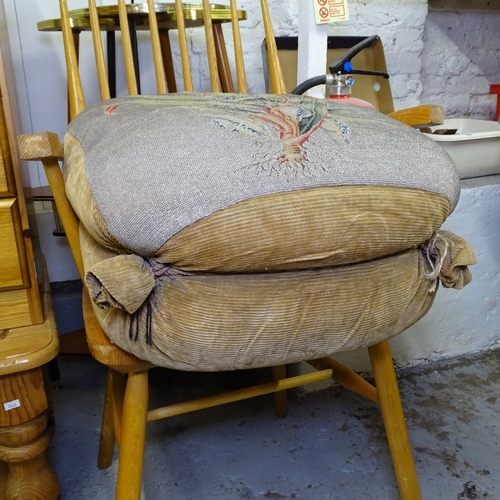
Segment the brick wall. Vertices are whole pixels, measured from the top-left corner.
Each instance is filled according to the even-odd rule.
[[[349,4],[351,17],[349,21],[329,25],[329,35],[379,35],[383,42],[396,110],[422,103],[432,103],[444,105],[447,117],[470,117],[493,120],[496,97],[489,95],[489,84],[500,83],[500,13],[433,12],[427,10],[427,0],[350,0]],[[252,75],[250,82],[252,91],[264,90],[260,45],[264,37],[261,23],[253,20],[241,24],[246,48],[247,64]],[[298,17],[298,0],[269,0],[276,36],[297,35]],[[245,0],[240,3],[250,14],[260,10],[260,0]]]
[[[494,111],[496,107],[496,97],[489,94],[489,84],[500,83],[500,13],[471,13],[435,12],[429,11],[424,34],[424,49],[422,53],[422,80],[423,86],[422,101],[444,105],[447,117],[469,117],[483,119],[494,119]]]

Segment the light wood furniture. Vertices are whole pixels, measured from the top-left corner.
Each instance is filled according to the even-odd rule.
[[[0,240],[2,244],[2,251],[0,255],[0,332],[6,329],[43,323],[43,317],[34,262],[33,250],[18,162],[15,151],[11,150],[10,144],[16,144],[12,124],[12,115],[8,98],[5,71],[1,68],[0,73],[0,146],[1,150],[0,165]]]
[[[11,111],[3,62],[0,52],[0,238],[2,249],[0,256],[0,500],[25,499],[54,500],[58,495],[58,481],[55,473],[48,464],[45,453],[50,441],[48,422],[51,418],[42,367],[55,357],[58,351],[58,339],[50,299],[50,293],[46,279],[42,293],[40,293],[35,270],[33,251],[16,149],[11,147],[15,142]]]
[[[416,500],[421,497],[389,346],[386,341],[369,348],[376,384],[376,388],[349,369],[329,358],[314,360],[309,363],[319,370],[312,373],[287,378],[285,366],[273,368],[274,381],[257,386],[239,390],[226,394],[155,409],[148,409],[148,370],[153,366],[148,362],[141,360],[112,344],[102,330],[92,309],[88,293],[84,291],[84,315],[87,338],[92,356],[109,367],[106,388],[98,464],[103,469],[111,464],[116,441],[119,449],[119,460],[116,498],[120,500],[136,500],[140,498],[146,426],[147,422],[263,394],[275,393],[277,412],[283,416],[286,412],[286,389],[332,378],[344,386],[380,404],[386,429],[400,493],[403,500]],[[83,279],[84,272],[79,237],[79,221],[65,194],[64,183],[59,163],[62,157],[62,149],[58,138],[54,133],[45,132],[19,136],[19,146],[22,158],[42,161],[78,268]],[[68,85],[70,92],[70,118],[74,117],[85,109],[85,100],[79,74],[75,47],[66,0],[60,0],[62,26],[68,74]],[[271,93],[283,93],[285,89],[266,0],[261,1],[268,51]],[[89,4],[101,95],[102,100],[109,98],[109,90],[97,11],[94,0],[90,0]],[[138,94],[125,1],[119,0],[119,8],[129,94]],[[153,2],[149,0],[149,20],[159,94],[167,91]],[[247,90],[235,0],[231,0],[233,33],[238,91],[246,94]],[[180,0],[176,4],[184,83],[185,89],[192,90],[191,69]],[[211,21],[206,21],[205,28],[212,92],[221,90]],[[203,0],[205,19],[209,19],[209,1]]]
[[[0,500],[6,500],[22,498],[37,500],[54,500],[58,498],[59,488],[57,477],[47,460],[45,452],[49,445],[51,435],[50,422],[52,417],[48,402],[43,370],[43,366],[58,354],[58,341],[50,298],[50,291],[47,284],[43,293],[44,311],[46,318],[43,324],[10,329],[0,341],[1,350],[0,361],[0,396],[1,400],[0,415]]]
[[[173,3],[154,2],[154,7],[157,18],[160,46],[167,84],[168,92],[177,92],[177,85],[175,77],[173,60],[169,36],[169,32],[177,29],[178,14]],[[222,25],[231,21],[231,10],[225,5],[211,3],[210,12],[221,84],[224,92],[235,92],[226,47]],[[97,7],[100,30],[106,33],[108,79],[111,97],[116,97],[116,46],[115,33],[120,30],[120,23],[118,10],[116,5]],[[138,90],[140,94],[139,59],[138,55],[136,31],[149,30],[148,9],[146,3],[135,3],[126,5]],[[91,30],[89,9],[77,9],[69,12],[77,55],[80,42],[80,32]],[[182,15],[185,27],[190,28],[203,26],[203,6],[199,3],[184,3],[182,9]],[[62,31],[61,19],[49,19],[37,23],[38,31]],[[241,21],[247,19],[247,13],[243,10],[237,10],[237,19]]]
[[[441,106],[429,104],[425,105],[417,106],[411,108],[407,108],[390,113],[387,115],[396,120],[413,127],[420,127],[425,126],[440,125],[444,123],[444,108]]]

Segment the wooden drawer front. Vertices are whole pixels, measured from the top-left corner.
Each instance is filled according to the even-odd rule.
[[[16,195],[15,188],[15,182],[13,177],[12,160],[10,149],[2,100],[0,98],[0,197],[11,197]]]
[[[28,293],[26,289],[19,290],[0,292],[0,330],[15,328],[32,324],[31,312],[30,311]]]
[[[15,199],[10,198],[8,199],[0,199],[0,246],[1,250],[0,255],[0,290],[19,288],[27,285],[26,281],[23,277],[23,269],[24,245],[22,239],[22,231],[20,231],[20,227],[17,203]]]

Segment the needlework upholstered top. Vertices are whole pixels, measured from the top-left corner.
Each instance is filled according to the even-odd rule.
[[[122,348],[156,364],[187,370],[225,370],[277,365],[370,345],[400,333],[420,318],[431,306],[439,280],[446,286],[461,288],[471,280],[467,265],[474,263],[473,253],[465,240],[439,229],[459,199],[459,180],[453,162],[439,146],[418,132],[372,110],[306,97],[277,95],[175,94],[117,98],[91,107],[72,120],[65,138],[64,174],[68,196],[82,223],[81,240],[86,280],[97,316],[108,337]]]
[[[163,96],[126,97],[98,104],[78,116],[70,125],[65,141],[66,190],[70,199],[86,228],[98,242],[119,252],[136,253],[190,271],[234,272],[317,267],[356,262],[400,251],[429,239],[457,204],[460,183],[453,163],[443,150],[422,134],[374,111],[323,100],[297,96],[205,94],[176,94]]]

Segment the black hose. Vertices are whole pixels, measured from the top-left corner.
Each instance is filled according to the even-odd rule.
[[[305,81],[298,85],[295,89],[291,91],[291,94],[301,95],[308,90],[316,86],[320,85],[325,84],[327,79],[327,75],[320,75],[311,78]]]

